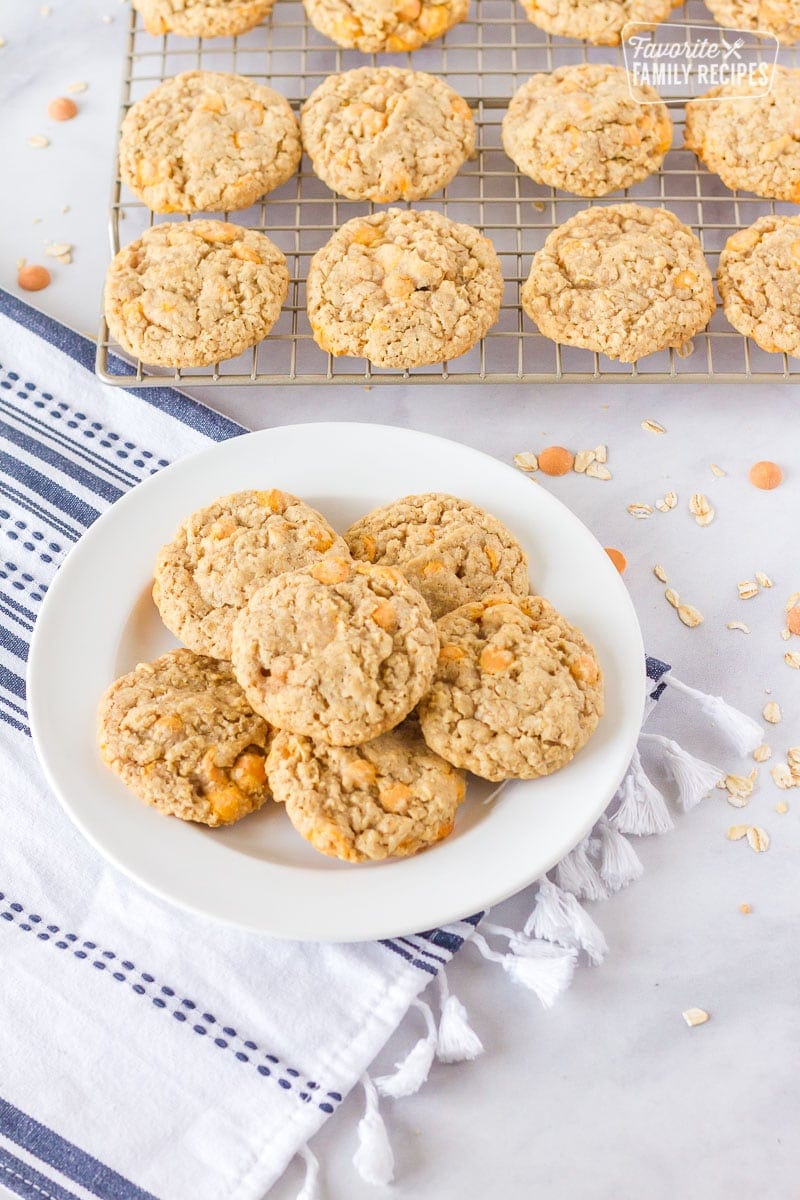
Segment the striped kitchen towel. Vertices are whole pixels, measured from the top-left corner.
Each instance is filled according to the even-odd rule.
[[[303,1200],[317,1194],[317,1163],[306,1143],[360,1081],[366,1107],[354,1143],[356,1168],[369,1180],[386,1183],[392,1176],[392,1153],[379,1110],[378,1094],[400,1097],[419,1088],[437,1057],[444,1062],[474,1057],[482,1048],[444,977],[445,964],[468,941],[548,1005],[566,985],[580,956],[598,962],[605,952],[602,935],[577,900],[607,895],[639,875],[641,866],[626,835],[663,831],[672,823],[665,800],[644,775],[637,755],[619,793],[590,836],[531,892],[531,917],[524,932],[508,930],[474,917],[449,928],[369,944],[334,945],[279,942],[193,916],[154,898],[106,865],[71,825],[46,787],[30,744],[25,697],[25,664],[36,612],[59,564],[89,525],[123,493],[179,456],[243,432],[237,425],[168,388],[128,392],[102,384],[92,374],[92,344],[0,291],[0,956],[0,1181],[21,1196],[119,1200],[258,1200],[299,1153],[307,1163]],[[721,773],[665,739],[656,740],[686,806],[700,798]],[[760,741],[760,729],[716,700],[676,684],[666,664],[650,659],[653,702],[669,683],[688,692],[742,744]],[[375,1056],[412,1006],[424,1033],[394,1074],[372,1081],[367,1073]],[[439,1020],[419,993],[437,979]]]

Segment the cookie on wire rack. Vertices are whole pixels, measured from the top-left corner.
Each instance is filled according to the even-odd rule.
[[[666,20],[674,6],[674,0],[520,0],[529,20],[535,25],[550,34],[581,39],[600,45],[620,45],[622,29],[629,22],[656,24]]]
[[[243,33],[259,24],[271,11],[275,0],[133,0],[133,7],[141,13],[146,30],[153,35],[173,34],[195,37],[230,37]]]
[[[371,0],[303,0],[307,16],[314,28],[341,46],[371,53],[411,51],[438,37],[466,18],[470,0],[381,0],[380,4]]]
[[[800,11],[796,0],[706,0],[706,5],[717,22],[728,29],[749,30],[773,35],[784,45],[794,45],[800,38]]]
[[[734,328],[754,341],[762,350],[800,357],[800,216],[765,215],[748,228],[739,231],[729,238],[720,256],[718,276],[718,285],[726,317]]]

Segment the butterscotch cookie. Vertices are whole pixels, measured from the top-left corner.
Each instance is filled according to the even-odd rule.
[[[710,90],[703,98],[691,101],[686,106],[685,144],[731,189],[742,189],[764,197],[800,203],[800,70],[776,67],[773,87],[767,95],[754,97],[759,88],[748,83],[721,86]]]
[[[782,44],[793,45],[800,37],[800,11],[795,0],[706,0],[706,5],[718,23],[728,28],[743,30],[750,30],[773,34]]]
[[[468,104],[443,80],[424,72],[392,67],[363,67],[328,77],[306,100],[301,111],[302,139],[316,174],[333,190],[351,199],[368,199],[379,203],[425,198],[449,183],[465,160],[474,152],[475,126]]]
[[[228,664],[181,649],[168,653],[151,663],[143,663],[111,685],[100,702],[98,714],[98,740],[102,759],[138,797],[166,814],[212,826],[231,824],[264,805],[270,795],[264,769],[270,729],[251,709]]]
[[[160,213],[241,210],[291,177],[302,155],[298,123],[287,101],[272,89],[237,75],[192,70],[165,81],[131,107],[122,124],[119,152],[121,180],[153,210]]]
[[[603,679],[595,653],[582,634],[541,597],[501,595],[463,606],[442,618],[438,624],[441,646],[436,676],[419,709],[422,732],[429,746],[451,763],[489,780],[540,777],[563,767],[587,742],[603,713]]]
[[[285,804],[287,815],[298,832],[321,853],[351,862],[376,861],[415,854],[449,835],[453,828],[456,811],[466,792],[466,777],[428,748],[415,721],[410,719],[397,728],[357,747],[333,746],[285,731],[275,734],[266,766],[274,799]]]
[[[500,521],[467,500],[440,493],[429,493],[408,496],[380,508],[359,519],[345,532],[344,537],[354,557],[361,560],[398,567],[425,598],[435,619],[471,600],[478,599],[488,591],[506,588],[519,595],[526,595],[529,589],[527,556],[515,538]]]
[[[672,142],[672,123],[667,109],[653,88],[639,85],[632,97],[625,68],[605,64],[584,63],[533,76],[514,94],[501,126],[504,150],[523,173],[540,183],[582,196],[598,196],[633,185],[658,170]]]
[[[171,33],[185,36],[200,37],[232,36],[243,33],[260,23],[273,7],[274,0],[133,0],[133,7],[141,13],[147,32],[156,35]]]
[[[553,231],[533,258],[530,274],[521,291],[522,306],[544,335],[560,343],[586,348],[628,363],[668,347],[679,348],[706,325],[715,308],[712,278],[697,237],[667,209],[624,204],[584,209]]]
[[[467,16],[468,0],[381,0],[380,4],[372,0],[303,0],[306,13],[312,25],[321,33],[341,46],[368,52],[400,52],[413,50],[431,40],[439,37]]]
[[[522,0],[522,4],[529,21],[550,34],[582,39],[601,45],[620,45],[622,28],[629,22],[658,23],[665,20],[673,8],[673,0]]]
[[[232,655],[235,673],[253,707],[276,727],[336,745],[358,745],[380,735],[403,720],[426,692],[435,671],[438,648],[437,630],[424,600],[396,569],[354,562],[349,558],[330,556],[308,568],[278,576],[255,593],[234,624]]]
[[[471,226],[458,224],[432,211],[390,209],[347,221],[313,257],[308,273],[307,308],[313,335],[322,349],[336,355],[364,356],[377,367],[404,368],[448,361],[469,350],[498,319],[503,287],[500,264],[491,242]]]
[[[236,225],[206,219],[187,222],[162,223],[147,229],[140,239],[122,248],[112,261],[107,272],[104,296],[105,317],[111,334],[127,353],[149,364],[171,367],[203,366],[234,357],[264,338],[277,319],[288,289],[288,271],[283,253],[265,236]]]
[[[187,518],[179,527],[173,540],[161,549],[155,566],[153,596],[164,623],[171,632],[193,651],[230,659],[233,622],[254,591],[278,574],[312,564],[328,553],[347,554],[347,547],[321,514],[290,493],[276,490],[246,490],[220,498]]]
[[[800,356],[800,216],[791,217],[767,215],[750,227],[734,234],[727,242],[719,260],[718,285],[725,314],[731,325],[766,351]]]

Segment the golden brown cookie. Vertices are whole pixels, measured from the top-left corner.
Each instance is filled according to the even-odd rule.
[[[629,22],[658,24],[669,16],[675,0],[522,0],[522,5],[529,20],[538,27],[553,35],[583,39],[602,45],[619,45],[623,28]]]
[[[720,257],[718,277],[718,285],[726,317],[736,330],[754,340],[763,350],[775,353],[781,352],[800,357],[800,216],[791,217],[768,215],[730,237]]]
[[[194,37],[231,37],[245,32],[260,23],[273,7],[274,0],[133,0],[133,7],[142,14],[145,27],[150,34],[159,35],[170,33]]]
[[[731,29],[756,31],[774,35],[782,44],[791,45],[800,40],[800,13],[796,0],[706,0],[706,5],[719,24]]]
[[[410,51],[443,34],[467,16],[468,0],[381,0],[380,4],[372,0],[303,0],[308,18],[317,30],[341,46],[368,52],[397,52]]]

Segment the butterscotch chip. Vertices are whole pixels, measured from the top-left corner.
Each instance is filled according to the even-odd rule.
[[[440,620],[438,627],[442,644],[464,650],[464,657],[440,657],[432,686],[419,707],[421,727],[428,745],[448,761],[487,779],[534,778],[552,773],[565,765],[589,739],[603,713],[603,678],[595,653],[582,634],[541,597],[501,595],[461,607]]]
[[[628,22],[658,23],[666,19],[671,11],[674,0],[522,0],[522,4],[529,21],[551,34],[582,39],[601,45],[619,45],[623,28]]]
[[[599,196],[640,182],[659,168],[672,142],[672,123],[667,109],[653,88],[637,86],[635,98],[630,91],[626,70],[618,66],[584,63],[533,76],[514,94],[502,123],[502,138],[505,151],[523,173],[540,183],[586,197]]]
[[[328,77],[306,100],[301,111],[302,142],[316,173],[332,190],[352,199],[368,199],[381,203],[426,198],[450,182],[475,147],[475,125],[468,105],[445,81],[427,73],[393,67],[364,67]]]
[[[270,728],[250,707],[228,664],[181,649],[168,653],[151,663],[143,663],[111,685],[100,702],[98,714],[98,740],[102,759],[138,797],[166,814],[212,826],[231,824],[262,806],[270,796],[264,768]]]
[[[768,215],[728,239],[719,261],[718,284],[725,314],[731,325],[766,351],[800,355],[800,217]]]
[[[715,308],[712,278],[697,237],[667,209],[623,204],[582,210],[548,235],[543,247],[534,255],[530,274],[521,291],[522,306],[544,335],[563,344],[583,347],[627,363],[670,347],[678,348],[706,325]]]
[[[764,197],[795,202],[800,201],[800,143],[795,136],[800,124],[800,70],[776,66],[772,89],[764,96],[752,95],[764,89],[755,83],[730,84],[713,88],[702,97],[686,104],[685,144],[731,189],[742,189]]]
[[[124,247],[111,262],[105,279],[104,306],[109,330],[125,352],[149,364],[171,367],[203,366],[234,357],[266,336],[278,317],[288,289],[288,272],[283,254],[266,236],[236,225],[206,219],[187,222],[160,223],[147,230],[140,239]]]
[[[358,745],[380,735],[406,718],[427,690],[434,674],[439,646],[436,628],[425,601],[397,571],[332,556],[317,566],[327,568],[340,564],[342,568],[334,582],[321,582],[314,567],[279,575],[254,593],[234,624],[232,654],[235,673],[253,707],[274,726],[334,745]],[[384,622],[387,602],[391,604],[393,621],[387,628]]]
[[[364,356],[377,367],[405,368],[448,361],[469,350],[498,319],[504,283],[499,261],[491,242],[470,225],[459,224],[432,211],[389,209],[345,223],[312,258],[308,274],[307,293],[308,316],[315,339],[322,349],[336,355]]]
[[[730,29],[749,30],[772,34],[783,44],[792,45],[800,38],[800,13],[795,0],[706,0],[706,5],[719,24]]]
[[[303,0],[307,16],[317,30],[341,46],[368,52],[399,52],[412,50],[443,34],[466,17],[469,0],[383,0],[379,5],[372,0]]]
[[[131,107],[122,124],[119,152],[121,180],[154,211],[164,213],[176,212],[225,211],[243,209],[290,178],[296,170],[302,154],[298,122],[285,98],[266,86],[237,75],[192,70],[165,81]]]
[[[179,640],[197,652],[230,659],[233,622],[254,591],[279,573],[326,561],[323,556],[348,554],[346,546],[321,514],[291,494],[274,489],[270,491],[248,490],[226,496],[188,516],[180,525],[173,540],[161,549],[156,563],[153,596],[164,622]]]
[[[372,861],[415,854],[447,836],[453,828],[456,811],[466,792],[465,776],[429,749],[412,719],[396,728],[356,747],[337,747],[288,732],[276,733],[266,767],[275,799],[285,804],[287,814],[297,831],[322,853],[352,862]]]
[[[233,36],[245,32],[261,22],[273,7],[274,0],[134,0],[134,8],[141,13],[147,32],[156,35],[171,33],[185,36],[200,37]]]
[[[529,589],[527,556],[515,538],[501,522],[470,501],[440,493],[410,495],[373,511],[360,519],[345,531],[344,537],[354,558],[398,567],[425,598],[436,620],[448,612],[491,591],[506,588],[515,594],[526,595]]]

